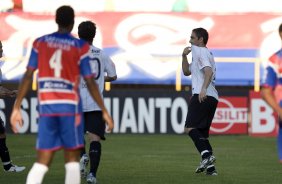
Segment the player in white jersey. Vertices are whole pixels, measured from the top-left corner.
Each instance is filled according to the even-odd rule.
[[[80,86],[80,91],[83,105],[83,109],[85,122],[85,131],[88,135],[90,141],[89,156],[86,153],[85,147],[82,151],[81,155],[80,166],[82,177],[87,177],[86,179],[88,183],[97,183],[96,179],[96,175],[100,160],[101,154],[101,145],[100,140],[105,140],[105,123],[102,116],[102,111],[96,103],[91,97],[84,82],[82,78]],[[112,60],[100,49],[92,45],[96,32],[96,26],[93,22],[89,21],[85,21],[80,24],[78,28],[78,34],[80,38],[85,40],[91,45],[90,52],[90,63],[92,71],[97,74],[95,79],[99,87],[100,93],[103,98],[104,82],[108,82],[116,80],[117,76],[115,66]],[[86,167],[90,159],[90,171],[87,176]]]
[[[218,175],[214,165],[215,159],[212,147],[208,139],[209,135],[209,131],[216,109],[218,102],[218,94],[215,88],[215,79],[216,69],[213,55],[206,46],[209,37],[208,33],[205,29],[201,28],[192,29],[192,33],[190,38],[190,42],[192,46],[184,48],[182,55],[182,69],[185,76],[191,75],[192,81],[192,96],[189,103],[188,112],[185,124],[185,132],[190,136],[194,143],[197,149],[201,155],[202,159],[198,168],[196,169],[196,173],[200,173],[206,170],[206,175]],[[188,62],[187,55],[192,51],[192,61],[190,65]]]

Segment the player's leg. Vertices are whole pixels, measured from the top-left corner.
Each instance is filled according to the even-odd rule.
[[[33,184],[42,183],[43,180],[45,175],[48,170],[51,163],[54,155],[54,151],[59,149],[61,147],[61,143],[60,138],[58,132],[59,127],[58,118],[56,117],[50,117],[40,116],[39,119],[39,123],[37,141],[36,147],[37,151],[37,162],[33,164],[33,166],[29,172],[28,176],[27,177],[27,184]]]
[[[87,177],[87,182],[90,183],[96,183],[96,177],[98,169],[100,162],[102,150],[101,140],[105,140],[105,127],[106,125],[104,119],[103,121],[102,112],[100,111],[91,111],[93,112],[88,112],[87,119],[85,119],[85,123],[88,136],[90,143],[89,149],[90,167],[90,171]]]
[[[19,166],[12,164],[10,157],[9,151],[7,146],[6,143],[6,137],[4,123],[2,119],[0,117],[0,157],[3,164],[4,171],[11,172],[20,172],[24,170],[26,168],[23,166]]]
[[[204,138],[200,131],[197,129],[202,126],[201,124],[203,119],[205,119],[205,113],[203,104],[201,104],[198,100],[198,95],[193,95],[189,103],[189,109],[186,120],[185,125],[184,131],[188,134],[194,143],[195,146],[201,155],[205,158],[209,156],[209,151],[208,153],[207,147],[205,143]]]
[[[205,138],[205,142],[208,150],[211,154],[212,156],[213,154],[213,149],[208,138],[209,136],[209,129],[200,129],[200,130],[202,134]],[[209,175],[218,175],[217,171],[216,170],[214,163],[210,163],[206,168],[206,174]]]
[[[84,143],[83,136],[84,128],[83,119],[81,114],[77,114],[73,116],[64,116],[60,117],[60,127],[59,132],[63,148],[64,148],[65,167],[66,171],[65,182],[67,184],[75,184],[80,183],[80,170],[79,161],[81,149],[82,148],[84,147]]]
[[[200,130],[202,134],[206,139],[205,138],[205,142],[210,153],[213,155],[213,149],[211,143],[210,145],[209,136],[210,126],[211,126],[214,115],[215,114],[218,102],[215,98],[211,97],[207,97],[207,99],[206,99],[210,107],[209,108],[207,119],[208,124],[208,128],[202,129]],[[209,175],[214,175],[212,176],[218,175],[218,174],[215,167],[214,163],[212,163],[208,165],[206,169],[206,174]]]
[[[33,164],[33,165],[27,176],[26,184],[41,184],[46,173],[52,161],[54,153],[54,151],[44,151],[38,150],[37,153],[37,162]]]
[[[65,184],[76,184],[80,183],[80,169],[79,162],[80,154],[81,150],[80,149],[70,150],[65,149],[64,153],[65,163],[66,176],[65,177]]]
[[[200,165],[196,170],[196,173],[203,172],[209,164],[213,163],[215,158],[211,157],[212,156],[210,152],[209,153],[209,148],[207,144],[206,143],[206,139],[205,137],[200,130],[204,128],[209,128],[208,117],[208,112],[210,107],[209,104],[208,97],[204,102],[200,103],[198,99],[198,95],[193,95],[189,103],[189,109],[186,120],[185,127],[185,133],[187,133],[190,137],[194,143],[195,146],[199,152],[202,158],[202,162],[201,160]]]
[[[97,134],[88,133],[88,136],[90,140],[89,156],[90,158],[90,169],[89,173],[87,177],[87,182],[90,183],[96,183],[96,176],[100,161],[101,155],[101,149],[100,136],[96,135]]]

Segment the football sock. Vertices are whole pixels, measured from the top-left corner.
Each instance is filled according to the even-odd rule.
[[[197,129],[193,129],[187,134],[190,136],[194,143],[197,149],[201,155],[203,159],[204,159],[211,155],[210,154],[206,145],[205,140],[205,139]]]
[[[206,139],[205,142],[209,151],[212,156],[213,154],[213,150],[211,145],[208,139]],[[215,171],[215,167],[212,163],[212,165],[207,166],[207,172],[211,172]]]
[[[38,163],[34,163],[33,166],[29,172],[27,177],[26,184],[41,184],[43,180],[44,176],[48,170],[48,167],[45,165]]]
[[[1,160],[3,164],[3,166],[5,170],[9,170],[12,165],[11,162],[10,158],[9,151],[6,145],[6,138],[0,138],[0,154]]]
[[[79,162],[70,162],[65,164],[66,173],[65,180],[65,184],[80,184],[81,181],[80,176],[80,169]]]
[[[208,139],[205,139],[204,141],[206,145],[208,150],[211,154],[212,155],[213,154],[213,150],[211,145]]]
[[[92,141],[94,142],[91,142],[89,151],[90,163],[90,171],[94,176],[95,177],[96,177],[96,173],[98,169],[100,161],[101,153],[101,143],[97,141]]]

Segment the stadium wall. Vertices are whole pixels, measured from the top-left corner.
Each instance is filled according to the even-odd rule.
[[[182,134],[188,108],[188,101],[190,97],[190,92],[185,90],[181,91],[154,89],[118,89],[105,92],[105,104],[110,113],[111,113],[115,123],[115,127],[112,133],[121,134],[129,133],[136,134]],[[219,101],[218,107],[213,122],[210,133],[222,135],[225,134],[247,134],[255,136],[275,136],[277,132],[277,117],[270,107],[260,98],[259,93],[244,89],[240,91],[224,88],[219,90],[221,95]],[[22,107],[22,112],[24,120],[24,126],[18,131],[23,134],[30,133],[37,133],[38,127],[37,123],[38,119],[38,101],[35,92],[31,92],[28,97],[23,100]],[[13,99],[0,99],[0,115],[4,122],[8,122],[13,104]],[[6,123],[7,131],[11,133],[10,125]]]

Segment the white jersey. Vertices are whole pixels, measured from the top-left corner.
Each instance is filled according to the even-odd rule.
[[[90,66],[93,73],[97,73],[95,79],[98,86],[101,97],[103,97],[105,72],[106,74],[107,72],[107,76],[112,77],[116,76],[116,71],[115,66],[113,62],[110,57],[105,54],[102,50],[92,45],[90,48]],[[101,110],[99,106],[97,104],[92,98],[87,88],[85,81],[81,77],[80,88],[80,93],[82,101],[83,107],[83,112],[96,111],[97,111]]]
[[[205,67],[211,67],[213,72],[213,75],[210,83],[207,89],[207,96],[211,96],[217,99],[218,101],[218,93],[216,89],[215,88],[215,82],[216,68],[214,58],[211,52],[205,47],[200,47],[193,45],[192,46],[192,64],[191,62],[190,67],[192,82],[192,94],[199,94],[201,91],[202,86],[204,82],[204,73],[202,69]]]

